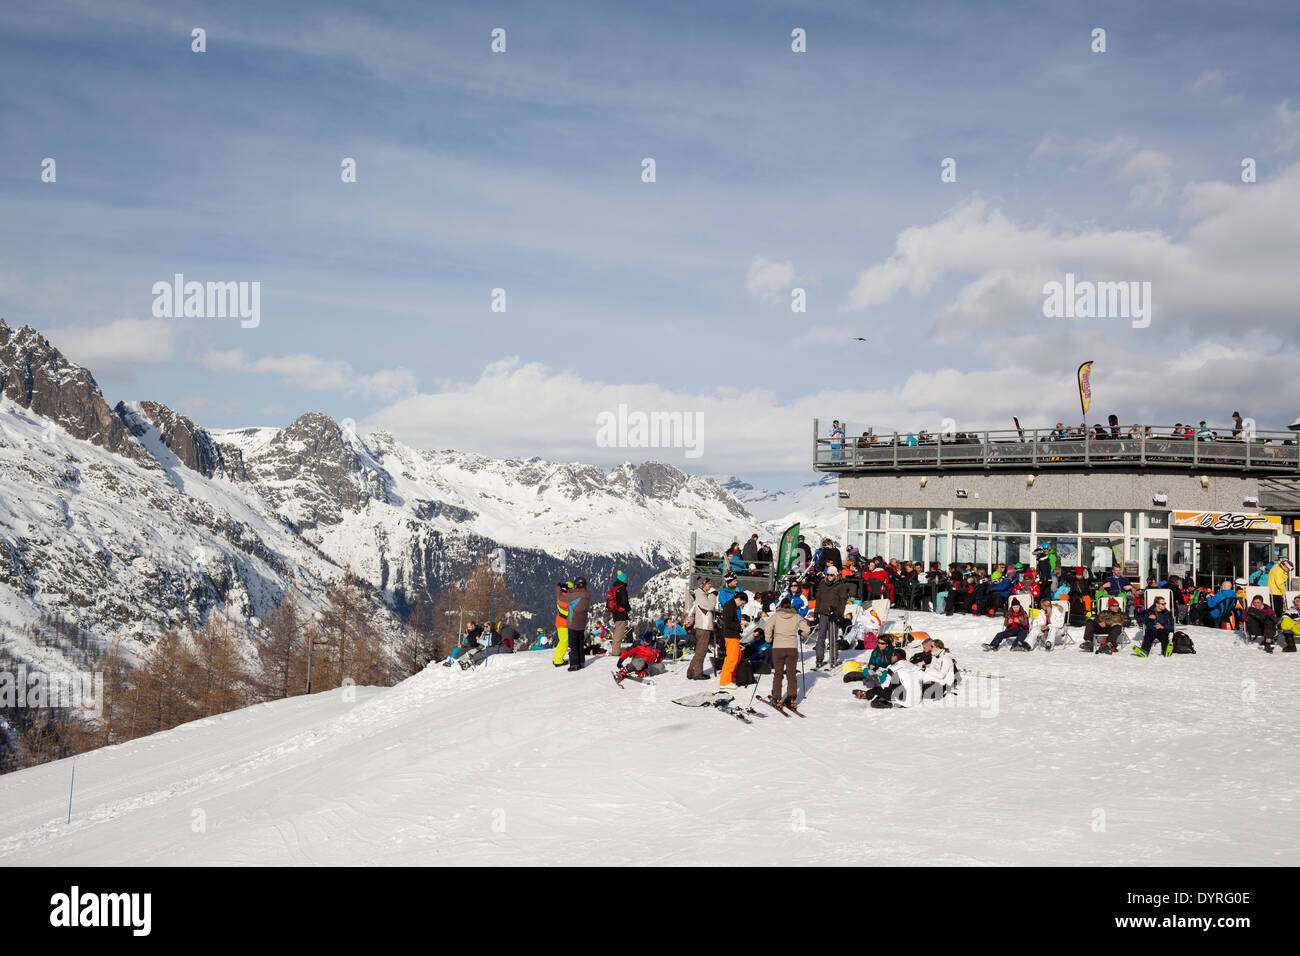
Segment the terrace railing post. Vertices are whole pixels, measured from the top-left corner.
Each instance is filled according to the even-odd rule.
[[[1145,430],[1143,430],[1140,435],[1140,460],[1142,465],[1145,466],[1146,462],[1146,437]]]
[[[1251,464],[1251,441],[1248,435],[1244,432],[1242,432],[1245,446],[1245,467],[1250,470]]]
[[[938,435],[935,440],[935,463],[936,469],[941,468],[942,435]]]
[[[1038,429],[1031,429],[1031,440],[1033,444],[1032,451],[1032,461],[1034,466],[1036,467],[1038,463],[1038,458],[1037,454],[1038,446]]]
[[[982,434],[981,442],[982,446],[982,462],[985,469],[989,468],[989,433],[986,429]]]
[[[898,432],[894,432],[893,441],[893,466],[896,470],[898,466],[898,459],[899,437]]]
[[[1193,440],[1193,465],[1199,465],[1199,448],[1200,440],[1199,433],[1194,433]]]
[[[1090,453],[1091,431],[1085,428],[1084,433],[1085,444],[1084,445],[1084,461],[1085,465],[1090,464]]]
[[[819,419],[814,418],[813,425],[813,439],[814,461],[815,465],[818,461],[818,445],[819,423]]]

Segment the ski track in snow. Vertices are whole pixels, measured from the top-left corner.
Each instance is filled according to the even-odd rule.
[[[582,675],[554,668],[546,651],[497,657],[472,672],[435,666],[393,688],[357,688],[352,703],[337,691],[256,706],[78,757],[72,824],[66,822],[70,760],[0,777],[0,863],[47,865],[211,864],[800,864],[1293,865],[1300,861],[1300,820],[1296,819],[1297,657],[1234,644],[1232,634],[1189,627],[1199,654],[1142,660],[1127,653],[1101,659],[1070,648],[1024,654],[978,649],[998,627],[994,621],[912,614],[914,626],[946,639],[963,668],[1005,674],[1004,681],[966,675],[971,705],[875,711],[853,697],[838,673],[809,679],[804,721],[770,712],[748,726],[717,711],[677,707],[671,698],[701,690],[678,662],[653,686],[614,688],[606,658],[591,659]],[[753,689],[735,694],[743,707]]]

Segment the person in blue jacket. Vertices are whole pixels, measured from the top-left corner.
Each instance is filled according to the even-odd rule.
[[[1009,572],[989,585],[986,598],[987,609],[991,614],[1003,609],[1010,595],[1014,592],[1020,581],[1020,575],[1018,570],[1013,573]]]
[[[1235,609],[1237,597],[1232,581],[1225,579],[1221,583],[1221,588],[1205,600],[1214,624],[1220,624],[1229,619]]]
[[[800,617],[806,617],[808,610],[808,602],[804,597],[800,588],[797,582],[792,581],[788,586],[786,595],[782,595],[783,598],[788,597],[791,607],[798,613]]]
[[[1133,584],[1123,575],[1121,566],[1117,564],[1113,566],[1111,574],[1102,581],[1101,589],[1111,596],[1117,596],[1126,591],[1131,592],[1135,590]]]
[[[1142,648],[1134,647],[1133,654],[1144,658],[1148,657],[1153,643],[1158,639],[1161,643],[1163,657],[1170,657],[1173,651],[1172,637],[1174,630],[1172,616],[1162,595],[1154,599],[1152,607],[1142,614],[1142,621],[1144,628]]]

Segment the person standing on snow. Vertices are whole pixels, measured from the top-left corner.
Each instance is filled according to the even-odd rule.
[[[1286,611],[1285,604],[1285,595],[1287,591],[1292,568],[1291,562],[1287,559],[1282,559],[1274,564],[1267,577],[1267,583],[1275,618],[1280,619]]]
[[[569,593],[569,638],[570,642],[569,671],[581,671],[585,662],[586,630],[590,605],[590,595],[585,578],[578,577],[574,582],[574,587]]]
[[[770,643],[773,669],[773,681],[769,701],[778,706],[794,705],[797,701],[796,673],[800,638],[808,634],[809,630],[799,613],[793,608],[791,595],[783,595],[777,608],[767,622],[767,638]]]
[[[818,616],[817,637],[815,646],[816,666],[821,667],[824,662],[828,634],[831,641],[839,640],[839,621],[843,617],[848,595],[847,583],[839,577],[838,568],[834,565],[825,565],[824,579],[818,587],[816,597],[816,611]]]
[[[553,657],[553,667],[564,666],[569,640],[570,593],[573,587],[573,582],[566,582],[555,584],[556,604],[556,618],[555,623],[557,634],[557,641]]]
[[[723,638],[726,652],[720,679],[719,689],[735,689],[734,674],[741,657],[740,638],[743,625],[741,614],[747,600],[745,592],[740,590],[728,600],[721,610]]]
[[[713,634],[714,614],[717,609],[717,595],[713,592],[711,582],[708,578],[704,578],[693,594],[691,606],[688,610],[688,617],[693,616],[693,626],[696,644],[693,657],[687,671],[687,680],[704,680],[703,665],[707,655],[708,646]]]
[[[624,571],[618,571],[615,576],[615,582],[607,594],[607,607],[614,623],[612,641],[610,653],[616,658],[620,655],[623,642],[626,635],[630,606],[626,582],[628,577]]]

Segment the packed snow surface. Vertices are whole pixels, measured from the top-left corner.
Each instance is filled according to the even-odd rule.
[[[0,777],[0,864],[798,864],[1294,865],[1300,862],[1297,750],[1300,740],[1299,657],[1236,644],[1232,634],[1190,627],[1199,654],[1142,660],[1128,653],[1098,658],[1068,646],[1049,653],[982,652],[994,621],[913,614],[912,625],[946,639],[964,671],[965,689],[950,706],[929,701],[914,709],[872,710],[853,697],[838,673],[809,675],[803,720],[756,705],[766,716],[747,726],[720,711],[677,707],[671,699],[717,685],[686,681],[682,663],[651,687],[614,685],[607,658],[592,658],[582,674],[553,668],[546,651],[499,656],[471,672],[435,666],[395,687],[336,691],[249,708],[78,757],[71,825],[67,821],[71,760]]]

